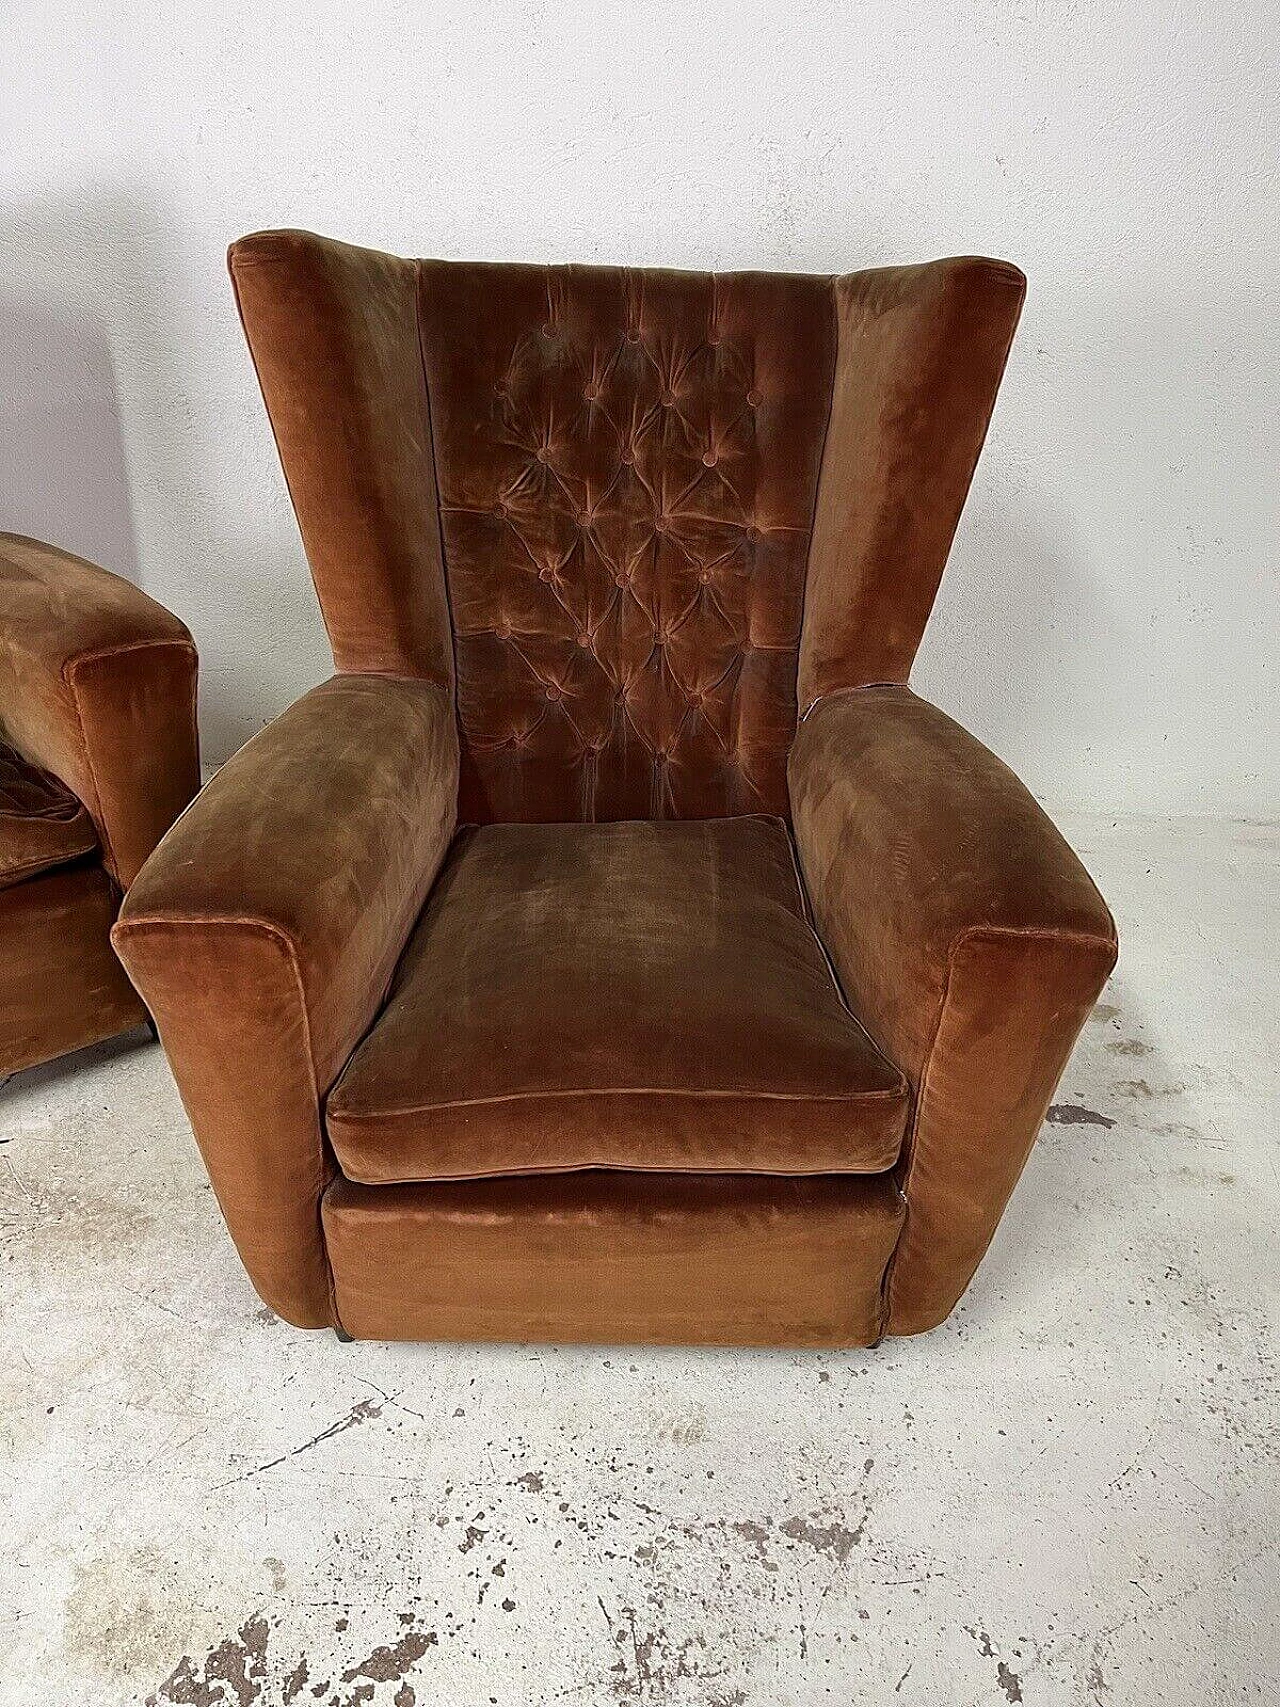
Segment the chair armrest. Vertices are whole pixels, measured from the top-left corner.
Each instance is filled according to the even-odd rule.
[[[853,690],[821,701],[802,724],[791,755],[789,779],[797,847],[816,921],[853,1009],[914,1086],[914,1114],[899,1167],[908,1217],[887,1281],[887,1332],[908,1333],[933,1327],[948,1315],[981,1260],[1026,1159],[1074,1042],[1117,958],[1114,921],[1088,874],[1028,791],[998,759],[941,712],[897,684]]]
[[[77,557],[36,540],[0,534],[0,724],[22,755],[58,776],[83,801],[94,821],[107,869],[122,887],[127,887],[148,855],[199,787],[196,699],[197,657],[190,633],[176,617],[127,581]]]
[[[254,738],[220,771],[158,848],[131,890],[112,935],[118,954],[154,1017],[230,1231],[259,1294],[281,1315],[300,1326],[323,1326],[332,1320],[329,1271],[320,1229],[319,1200],[334,1171],[320,1116],[323,1098],[376,1012],[454,830],[459,750],[451,695],[438,685],[388,677],[338,676],[312,691]]]

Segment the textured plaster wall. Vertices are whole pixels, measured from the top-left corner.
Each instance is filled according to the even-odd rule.
[[[1277,726],[1278,354],[1276,8],[1267,0],[1221,9],[1130,0],[872,0],[863,4],[456,4],[118,0],[112,7],[9,0],[0,80],[0,525],[57,539],[131,576],[188,618],[202,650],[205,752],[219,760],[328,669],[327,650],[222,266],[226,241],[251,228],[292,223],[413,254],[831,270],[974,250],[1013,258],[1031,275],[1029,306],[995,424],[916,680],[971,725],[1052,802],[1112,810],[1268,815],[1280,808]]]

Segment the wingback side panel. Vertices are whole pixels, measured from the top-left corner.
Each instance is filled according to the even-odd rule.
[[[244,238],[232,246],[228,258],[237,301],[278,447],[337,665],[341,673],[383,673],[451,684],[452,648],[441,562],[429,424],[418,341],[415,262],[296,231],[269,231]]]
[[[875,269],[841,277],[834,282],[839,341],[833,397],[814,527],[799,670],[799,699],[802,715],[826,694],[871,683],[907,681],[935,596],[981,450],[1025,294],[1025,279],[1018,269],[1002,261],[960,257],[916,266]]]
[[[788,809],[785,764],[795,727],[797,655],[808,548],[835,361],[835,312],[830,279],[762,274],[723,275],[422,262],[420,315],[455,645],[463,762],[459,818],[467,822],[700,817]]]

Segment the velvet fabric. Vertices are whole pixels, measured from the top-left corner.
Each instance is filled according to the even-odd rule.
[[[789,1178],[589,1171],[580,1173],[413,1186],[364,1186],[337,1179],[323,1198],[323,1225],[334,1273],[336,1310],[347,1332],[362,1338],[736,1345],[861,1346],[880,1337],[881,1277],[902,1225],[903,1204],[890,1176]]]
[[[1024,275],[1004,262],[958,257],[924,266],[878,269],[839,278],[832,285],[838,328],[838,355],[809,563],[798,694],[802,714],[826,693],[872,682],[906,682],[925,627],[984,439],[1025,293]]]
[[[1111,918],[1061,838],[1001,764],[905,686],[985,432],[1022,301],[1023,277],[1005,263],[969,258],[827,278],[404,261],[297,232],[268,232],[232,246],[235,290],[340,671],[233,759],[162,847],[130,896],[115,940],[153,1010],[231,1230],[261,1295],[291,1321],[373,1335],[858,1344],[937,1323],[963,1290],[1001,1214],[1077,1030],[1115,955]]]
[[[316,688],[253,739],[220,770],[154,855],[128,897],[113,935],[118,950],[153,1014],[230,1230],[263,1298],[291,1322],[311,1327],[331,1320],[328,1267],[320,1232],[318,1199],[334,1170],[321,1119],[320,1102],[378,1008],[452,834],[457,790],[457,736],[451,701],[445,689],[431,682],[372,676],[339,676]]]
[[[878,1172],[892,1166],[900,1150],[909,1097],[902,1075],[878,1054],[847,1009],[807,918],[786,826],[776,819],[754,817],[695,821],[487,826],[462,832],[402,959],[390,999],[327,1100],[326,1128],[345,1177],[370,1184],[615,1167],[641,1171],[793,1174]]]
[[[147,1013],[112,950],[108,934],[118,906],[118,892],[99,862],[73,865],[32,877],[0,892],[0,1076],[19,1071],[143,1023]]]
[[[420,270],[422,349],[432,413],[443,544],[454,625],[463,759],[460,810],[463,821],[688,818],[762,811],[786,815],[785,761],[795,723],[796,664],[808,547],[835,355],[835,325],[827,280],[789,275],[644,273],[605,268],[482,266],[427,262]]]
[[[200,786],[196,724],[196,649],[184,624],[132,584],[84,560],[38,541],[0,534],[0,722],[10,743],[28,760],[52,772],[84,803],[94,822],[106,869],[123,889],[129,885],[149,853]]]
[[[51,774],[25,761],[15,750],[0,742],[0,891],[27,878],[81,858],[97,849],[97,839],[90,816],[80,801]]]
[[[279,449],[339,673],[393,673],[452,686],[453,652],[442,567],[430,417],[419,357],[416,263],[298,233],[262,233],[233,246],[229,258],[232,281]]]
[[[140,1023],[146,1013],[115,959],[107,936],[121,892],[200,783],[195,716],[196,653],[184,625],[131,584],[57,548],[8,533],[0,536],[0,1075],[34,1064]]]
[[[851,1005],[915,1088],[913,1119],[898,1168],[909,1211],[887,1284],[888,1332],[916,1332],[946,1317],[984,1254],[1037,1133],[1071,1048],[1117,956],[1112,917],[1082,865],[1018,779],[966,731],[903,686],[853,690],[824,700],[801,725],[789,764],[795,831],[816,919]],[[873,872],[892,873],[892,881],[866,882]]]

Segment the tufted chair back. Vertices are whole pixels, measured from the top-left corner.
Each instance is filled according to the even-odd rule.
[[[454,681],[461,747],[459,819],[470,822],[712,817],[757,811],[788,816],[786,765],[799,713],[827,691],[907,677],[985,431],[1021,299],[1021,275],[995,262],[950,262],[839,278],[404,261],[297,233],[265,233],[232,247],[232,274],[339,666]]]

